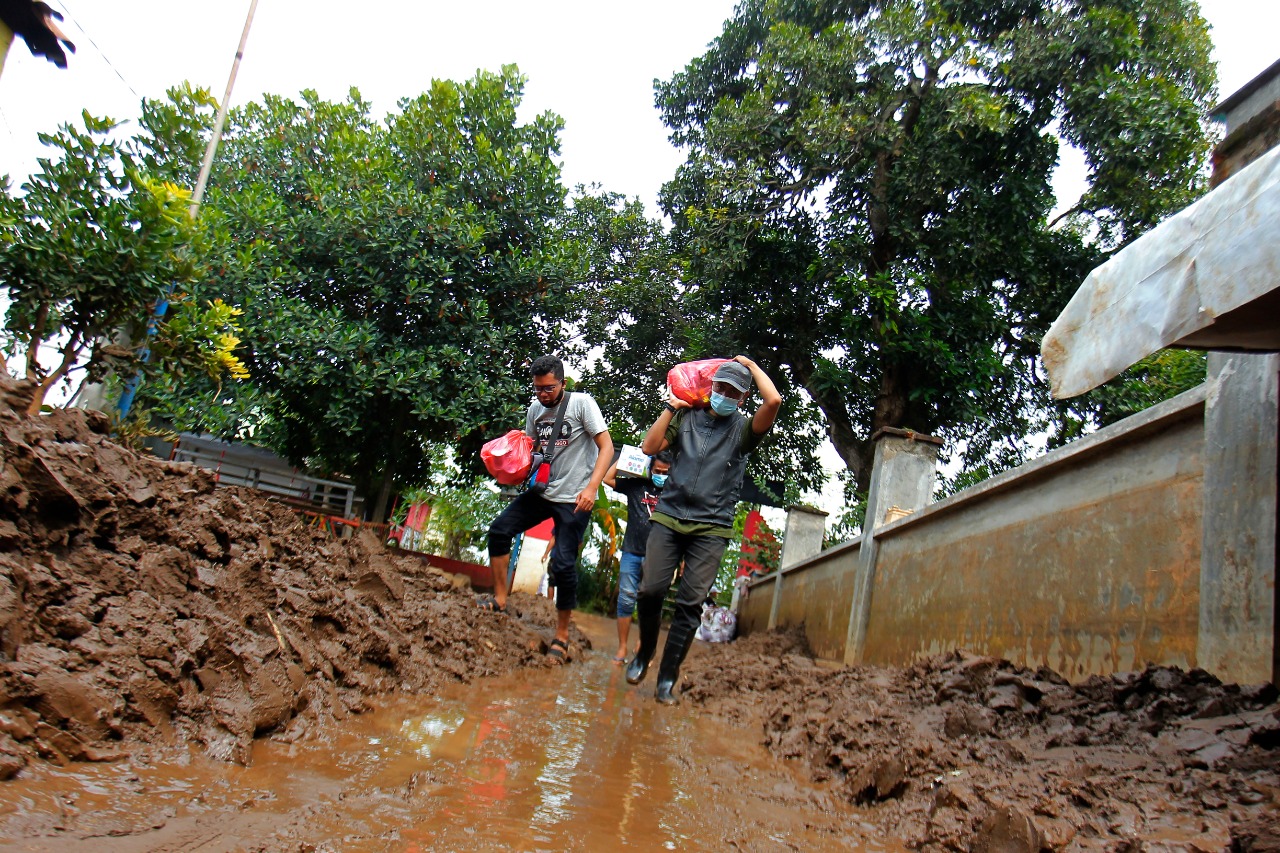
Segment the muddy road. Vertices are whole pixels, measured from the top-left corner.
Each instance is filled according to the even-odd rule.
[[[608,621],[577,619],[568,667],[553,667],[543,654],[554,615],[547,601],[516,596],[508,614],[482,613],[459,581],[362,540],[336,542],[251,492],[218,488],[205,472],[138,456],[108,441],[102,417],[74,410],[30,419],[15,414],[22,388],[0,383],[0,453],[0,780],[0,848],[21,850],[241,850],[664,849],[1280,850],[1280,706],[1273,686],[1222,685],[1208,673],[1159,667],[1070,685],[1055,674],[958,652],[903,669],[833,668],[812,660],[799,634],[756,635],[726,645],[698,646],[685,667],[683,703],[669,710],[651,701],[651,686],[630,688],[609,660]]]
[[[773,849],[902,849],[897,843],[876,841],[860,809],[776,760],[758,742],[687,705],[673,710],[656,705],[647,691],[631,689],[605,652],[582,651],[572,666],[521,672],[443,689],[439,696],[380,696],[375,710],[334,724],[324,734],[287,745],[265,737],[254,744],[248,767],[188,754],[163,761],[34,766],[0,789],[0,849],[66,851],[323,851]],[[610,626],[597,617],[584,617],[606,650]]]

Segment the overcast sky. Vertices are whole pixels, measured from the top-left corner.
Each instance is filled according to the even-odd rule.
[[[260,0],[231,100],[233,106],[259,99],[264,92],[293,96],[308,87],[329,99],[341,99],[355,85],[380,117],[393,110],[397,100],[424,92],[432,79],[468,79],[480,68],[492,70],[514,62],[528,78],[522,119],[550,109],[566,119],[562,148],[565,185],[595,182],[653,205],[658,188],[679,163],[654,106],[653,81],[679,70],[717,35],[733,4],[724,0],[647,0],[643,3],[494,0],[475,2],[385,2],[340,5],[365,10],[359,17],[341,18],[315,11],[340,6],[308,0]],[[120,119],[137,115],[139,96],[158,96],[184,78],[222,97],[250,0],[146,0],[121,4],[96,0],[49,0],[67,19],[66,31],[78,47],[65,72],[15,44],[0,80],[0,170],[21,177],[35,169],[36,133],[78,116],[81,108]]]
[[[593,182],[643,200],[655,214],[657,191],[680,162],[654,107],[653,79],[667,79],[705,49],[734,9],[732,0],[648,0],[642,4],[577,0],[480,0],[471,3],[391,0],[361,4],[318,3],[313,0],[260,0],[231,101],[233,106],[259,99],[264,92],[293,96],[306,86],[328,99],[341,99],[355,85],[380,117],[393,109],[398,98],[420,94],[433,78],[467,79],[477,70],[515,62],[529,79],[522,118],[550,109],[566,119],[562,151],[565,185]],[[66,17],[64,29],[78,47],[66,71],[31,56],[23,44],[14,44],[0,80],[0,171],[20,180],[36,168],[37,133],[77,119],[81,109],[118,119],[135,118],[141,96],[156,97],[184,79],[222,96],[250,0],[47,0]],[[1275,0],[1201,0],[1213,30],[1223,98],[1279,59],[1280,3]],[[359,8],[360,16],[339,17],[316,10]]]
[[[733,0],[647,0],[641,4],[590,0],[476,0],[470,3],[396,0],[343,5],[365,14],[342,18],[323,12],[339,4],[297,0],[260,0],[231,100],[233,106],[259,99],[264,92],[293,96],[309,87],[328,99],[341,99],[353,85],[373,104],[376,117],[392,111],[398,99],[418,95],[436,78],[465,80],[477,71],[515,62],[529,79],[521,119],[552,109],[567,121],[562,136],[563,179],[566,186],[592,182],[643,201],[655,216],[657,192],[681,162],[654,107],[653,79],[667,79],[704,50],[733,11]],[[156,97],[185,79],[222,97],[250,0],[46,0],[65,15],[64,29],[78,47],[66,71],[30,55],[24,44],[14,43],[0,79],[0,170],[19,182],[34,170],[41,151],[35,134],[78,119],[81,110],[118,119],[134,119],[141,96]],[[1227,97],[1279,58],[1280,0],[1202,0],[1201,6],[1212,28],[1222,97]],[[1068,154],[1056,185],[1063,196],[1079,185],[1080,162]],[[839,498],[834,483],[819,502],[831,509]],[[829,470],[840,466],[829,445],[822,456]]]

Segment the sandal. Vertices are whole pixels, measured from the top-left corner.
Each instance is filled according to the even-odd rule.
[[[620,665],[626,663],[628,659],[626,655],[625,655],[612,658],[612,663],[615,665]]]
[[[559,665],[565,663],[567,659],[568,646],[566,642],[557,638],[553,638],[549,645],[546,655],[554,664]]]
[[[476,600],[477,606],[481,609],[489,612],[502,613],[506,613],[506,607],[498,604],[495,597],[491,595],[481,595]]]

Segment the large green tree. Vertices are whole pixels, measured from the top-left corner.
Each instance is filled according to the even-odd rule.
[[[540,317],[557,312],[557,301],[567,285],[572,258],[562,252],[553,225],[565,202],[556,161],[561,119],[547,112],[524,124],[516,120],[524,79],[513,66],[460,84],[441,80],[378,122],[354,89],[346,101],[333,103],[305,91],[297,101],[277,96],[232,112],[202,216],[210,231],[212,277],[200,295],[221,297],[244,309],[246,357],[272,444],[296,462],[350,475],[366,494],[380,496],[375,514],[380,515],[394,484],[423,484],[431,465],[431,441],[468,449],[516,420],[524,377],[519,365],[560,330]]]
[[[1191,0],[745,0],[708,51],[656,90],[661,112],[689,159],[663,193],[676,244],[689,261],[676,287],[655,297],[689,327],[703,328],[720,353],[746,349],[793,388],[802,387],[821,411],[826,431],[860,486],[870,477],[870,437],[880,427],[906,427],[962,442],[970,464],[1007,464],[1022,456],[1021,438],[1048,425],[1055,411],[1039,374],[1038,338],[1089,269],[1108,254],[1196,196],[1208,143],[1205,121],[1214,86],[1206,24]],[[1054,168],[1068,143],[1085,153],[1088,189],[1070,211],[1052,222]]]
[[[628,440],[638,443],[661,411],[668,370],[681,362],[708,357],[730,357],[739,353],[760,355],[751,340],[721,339],[722,323],[698,305],[698,291],[684,286],[689,264],[663,222],[647,217],[641,203],[608,191],[579,188],[563,219],[561,236],[581,260],[582,284],[565,304],[577,332],[566,347],[585,367],[582,378],[610,418],[615,441]],[[783,482],[794,500],[802,491],[821,488],[823,475],[816,449],[821,437],[819,414],[799,394],[786,397],[780,418],[786,428],[776,430],[761,453],[753,455],[749,473],[759,482]]]

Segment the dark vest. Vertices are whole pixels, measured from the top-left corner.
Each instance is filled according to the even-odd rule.
[[[681,419],[676,438],[671,447],[675,457],[656,510],[679,520],[733,527],[734,515],[745,473],[749,455],[740,451],[741,439],[748,418],[740,411],[726,417],[716,417],[706,409],[687,409]]]

